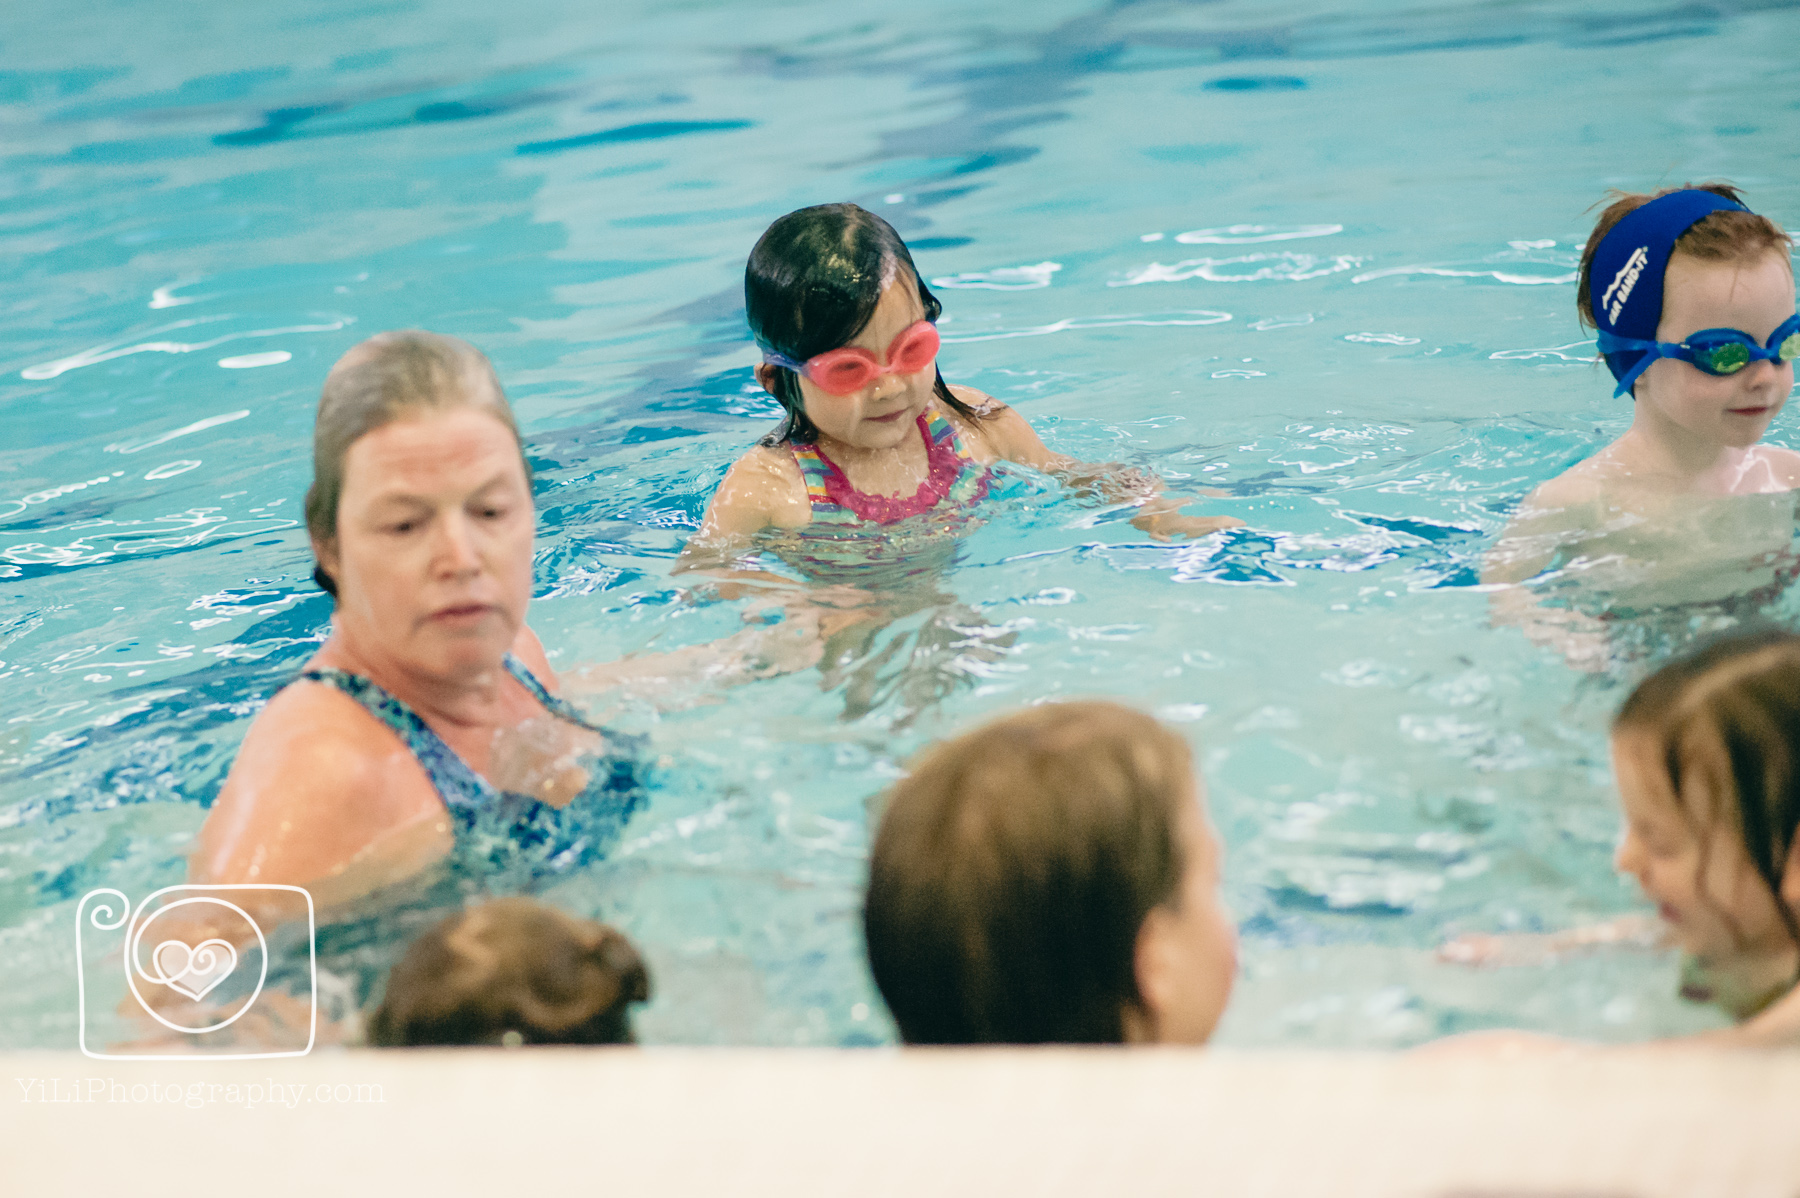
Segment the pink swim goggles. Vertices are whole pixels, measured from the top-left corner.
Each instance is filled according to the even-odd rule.
[[[940,347],[940,337],[934,325],[926,320],[920,320],[902,330],[888,345],[885,364],[879,362],[869,350],[858,347],[845,347],[822,353],[802,362],[768,350],[764,351],[764,363],[781,366],[797,372],[828,393],[839,396],[849,395],[864,388],[885,374],[914,374],[927,368],[933,363]]]

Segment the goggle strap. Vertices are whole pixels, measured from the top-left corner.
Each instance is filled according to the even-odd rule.
[[[1640,358],[1619,380],[1614,393],[1615,398],[1631,395],[1636,379],[1663,354],[1654,344],[1652,348],[1643,352]]]

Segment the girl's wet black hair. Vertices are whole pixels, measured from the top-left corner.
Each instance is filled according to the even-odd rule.
[[[748,325],[759,346],[800,362],[848,343],[868,324],[878,304],[885,279],[909,277],[916,287],[926,320],[935,321],[943,310],[940,302],[924,284],[901,237],[884,219],[851,202],[803,208],[777,219],[754,245],[745,270],[745,296]],[[762,441],[764,445],[813,444],[819,432],[805,414],[798,374],[784,367],[773,367],[773,394],[787,414],[781,426]],[[978,412],[953,396],[939,371],[933,389],[938,401],[968,419],[980,419]]]

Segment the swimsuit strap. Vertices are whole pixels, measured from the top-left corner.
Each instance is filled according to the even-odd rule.
[[[928,455],[933,446],[941,450],[946,446],[960,461],[960,470],[944,495],[946,499],[959,506],[968,506],[986,496],[990,480],[990,468],[975,461],[958,434],[954,425],[934,404],[928,414]]]
[[[511,675],[550,713],[568,722],[603,735],[610,735],[607,730],[593,723],[571,702],[548,691],[543,684],[515,654],[508,652],[504,659],[505,666]]]
[[[410,706],[364,676],[331,667],[303,671],[298,678],[327,685],[351,698],[400,738],[418,761],[449,810],[466,821],[504,794],[469,766]],[[507,669],[545,709],[560,718],[597,732],[602,732],[567,701],[550,693],[517,657],[509,652],[503,661]]]
[[[857,523],[861,521],[855,513],[832,499],[828,489],[828,482],[833,474],[841,474],[833,463],[826,459],[814,444],[802,444],[792,443],[790,447],[805,484],[814,520],[838,523]]]
[[[942,446],[947,441],[951,450],[960,458],[970,461],[970,456],[964,447],[953,425],[934,404],[925,415],[925,431],[928,442],[928,452],[930,445]]]

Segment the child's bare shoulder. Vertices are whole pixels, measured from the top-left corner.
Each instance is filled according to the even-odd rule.
[[[1042,443],[1023,416],[1010,406],[974,388],[953,385],[950,389],[955,398],[972,410],[973,418],[946,407],[943,412],[983,462],[1002,459],[1040,465],[1036,459],[1044,455]]]
[[[1800,452],[1782,447],[1765,445],[1758,447],[1760,460],[1765,466],[1774,482],[1780,487],[1786,489],[1800,489]]]
[[[753,532],[772,525],[787,528],[798,527],[808,522],[810,514],[805,482],[791,451],[786,446],[757,445],[742,455],[730,468],[710,502],[706,524],[714,531]]]
[[[786,445],[757,444],[738,458],[729,469],[724,485],[749,483],[790,482],[803,489],[804,482],[792,452]]]
[[[1590,507],[1603,501],[1617,482],[1617,472],[1597,454],[1534,488],[1520,506],[1520,514],[1546,514]]]
[[[1007,405],[995,398],[974,388],[961,385],[950,385],[949,389],[954,397],[967,406],[974,412],[977,419],[990,419],[999,417],[1003,414],[1011,414],[1013,418],[1019,418],[1016,413]],[[967,420],[958,413],[950,412],[950,418],[960,424],[966,424]]]

